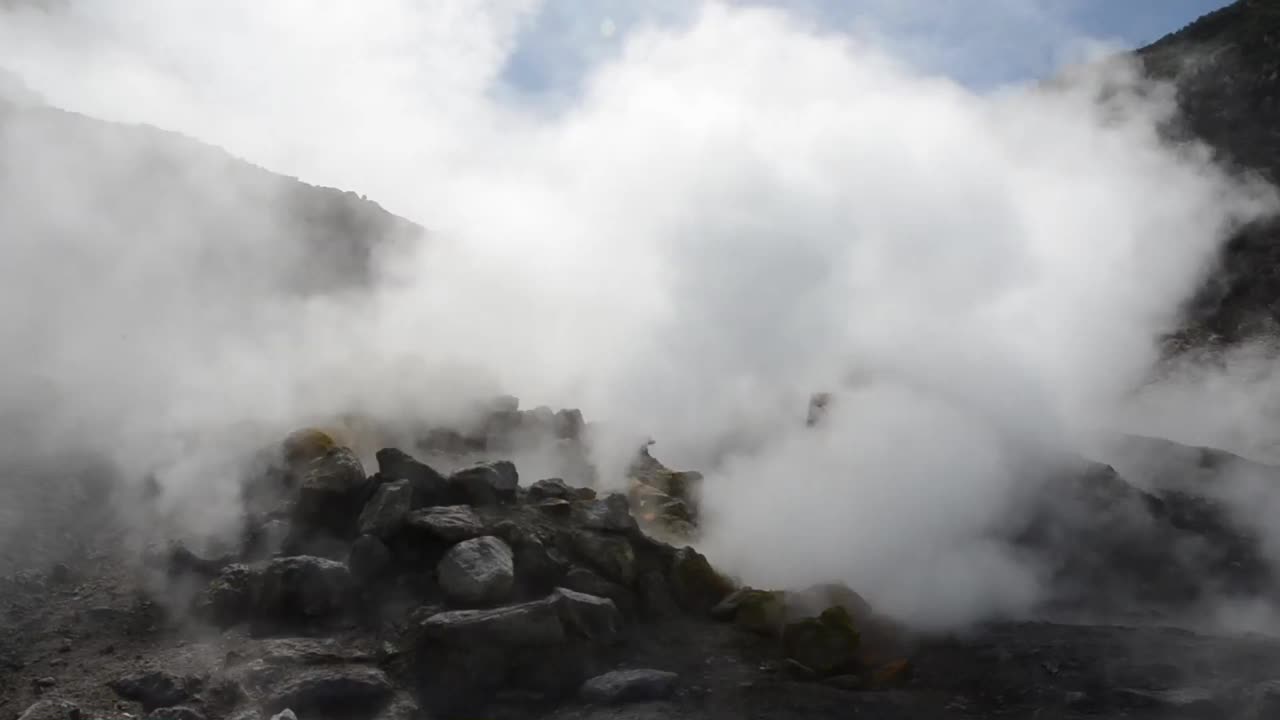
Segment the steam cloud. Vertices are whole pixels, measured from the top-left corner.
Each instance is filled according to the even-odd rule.
[[[308,2],[82,2],[51,12],[17,9],[0,16],[0,62],[53,104],[105,118],[172,128],[306,181],[355,189],[431,229],[429,243],[382,258],[375,293],[302,298],[282,296],[272,283],[305,262],[304,239],[283,222],[271,248],[254,247],[255,267],[209,265],[210,244],[234,259],[237,238],[216,236],[216,218],[187,217],[140,173],[132,196],[139,212],[172,213],[171,221],[128,243],[99,243],[94,231],[102,187],[41,182],[60,141],[56,133],[2,139],[6,187],[23,187],[23,216],[8,219],[0,274],[0,401],[38,416],[34,439],[61,450],[89,442],[135,474],[154,470],[178,498],[219,498],[223,511],[200,515],[211,529],[230,515],[226,476],[255,433],[354,408],[389,417],[447,417],[468,400],[500,387],[531,404],[576,406],[630,438],[652,433],[670,464],[710,469],[707,551],[745,579],[762,584],[846,580],[875,603],[922,624],[947,624],[1025,607],[1036,598],[1037,572],[981,539],[1016,503],[1027,466],[1077,449],[1077,438],[1115,419],[1118,405],[1153,363],[1155,335],[1170,328],[1229,230],[1272,209],[1271,192],[1223,174],[1199,147],[1165,145],[1157,130],[1175,109],[1169,89],[1146,85],[1121,61],[1094,64],[1052,85],[977,93],[898,61],[874,41],[821,32],[781,11],[705,2],[684,22],[633,26],[593,62],[573,99],[549,106],[512,94],[500,73],[538,7],[533,3],[367,1],[316,8]],[[807,393],[839,386],[857,376],[820,432],[802,430]],[[194,180],[235,214],[239,190],[213,171]],[[137,161],[124,139],[105,150],[103,163]],[[67,226],[60,245],[24,228]]]

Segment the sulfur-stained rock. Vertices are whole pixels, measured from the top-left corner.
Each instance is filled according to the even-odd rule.
[[[634,549],[628,540],[623,536],[586,531],[578,531],[571,536],[574,552],[586,561],[606,578],[629,586],[634,581],[636,574],[636,557]]]
[[[787,624],[783,631],[783,643],[785,656],[823,675],[830,675],[856,669],[859,636],[848,613],[841,607],[832,607],[815,618],[810,618]]]
[[[281,448],[286,463],[290,465],[304,464],[324,456],[330,451],[338,447],[337,443],[330,434],[317,428],[303,428],[288,435],[283,442]]]
[[[707,613],[734,590],[733,583],[713,568],[705,557],[690,547],[685,547],[676,551],[671,568],[671,586],[677,602],[688,611],[699,614]]]
[[[295,526],[305,534],[320,531],[339,537],[348,537],[354,534],[358,515],[363,506],[366,478],[362,465],[353,452],[345,448],[332,448],[324,455],[309,461],[297,471],[298,477],[297,501],[294,510]]]

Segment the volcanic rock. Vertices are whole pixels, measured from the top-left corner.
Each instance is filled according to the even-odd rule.
[[[847,612],[837,607],[824,611],[820,616],[786,624],[782,637],[786,658],[795,661],[819,674],[828,675],[851,669],[856,665],[859,637]]]
[[[629,670],[618,670],[594,677],[583,684],[579,695],[584,701],[601,704],[618,704],[666,699],[675,692],[678,675],[672,672],[650,669],[631,669]]]
[[[38,701],[31,705],[19,716],[17,720],[82,720],[82,714],[79,707],[75,704],[65,700],[53,698],[47,698]]]
[[[249,615],[253,602],[259,575],[244,564],[234,564],[225,568],[219,576],[211,581],[195,600],[195,610],[199,616],[217,625],[227,626],[242,621]]]
[[[179,705],[154,709],[146,715],[146,720],[206,720],[206,716],[199,711],[191,707]]]
[[[606,578],[629,586],[636,577],[636,554],[630,542],[623,536],[602,534],[594,531],[576,531],[571,536],[571,542],[575,553],[586,561]]]
[[[566,638],[557,596],[534,601],[486,610],[461,610],[438,613],[427,618],[421,625],[422,636],[429,641],[436,641],[458,648],[541,646],[561,644]]]
[[[451,496],[461,503],[477,506],[493,505],[501,503],[510,503],[515,502],[518,488],[518,474],[513,464],[506,460],[492,463],[479,464],[459,471],[450,476],[448,480]]]
[[[309,462],[299,470],[297,501],[294,512],[295,523],[304,533],[322,531],[340,537],[350,536],[355,529],[355,522],[366,488],[366,477],[361,463],[352,451],[346,448],[333,448],[324,455]]]
[[[374,667],[359,665],[340,666],[307,668],[292,671],[266,692],[261,706],[267,712],[274,713],[289,709],[299,712],[305,717],[310,713],[330,713],[337,709],[348,711],[377,708],[394,693],[394,685],[383,671]]]
[[[716,571],[704,556],[688,546],[676,552],[671,569],[671,586],[676,599],[687,611],[695,613],[707,613],[734,590],[732,582]]]
[[[557,588],[551,596],[558,609],[566,631],[588,640],[599,641],[609,641],[616,637],[622,626],[621,615],[612,600],[563,588]]]
[[[365,583],[377,580],[389,569],[392,563],[392,554],[385,544],[377,536],[365,534],[359,537],[352,545],[347,564],[351,574],[357,582]]]
[[[354,586],[350,572],[344,564],[335,561],[309,556],[292,556],[273,560],[263,570],[253,602],[253,609],[256,619],[284,621],[314,620],[331,616],[342,611],[348,606]]]
[[[157,708],[177,705],[191,698],[201,687],[200,681],[196,678],[178,675],[163,671],[152,671],[145,673],[131,676],[112,681],[109,685],[118,695],[126,699],[140,702],[145,710],[149,712]]]
[[[411,507],[415,509],[446,503],[448,495],[448,482],[446,478],[429,466],[396,448],[384,448],[376,453],[380,476],[387,481],[407,480],[412,488]]]
[[[618,493],[612,493],[603,498],[587,502],[579,506],[576,520],[584,528],[616,532],[626,532],[636,528],[636,520],[631,514],[629,501],[625,495]]]
[[[452,601],[470,605],[482,605],[500,602],[508,598],[513,590],[515,577],[514,558],[511,548],[499,538],[492,536],[483,536],[458,543],[446,554],[437,567],[437,575],[442,587]]]
[[[400,480],[392,482],[385,482],[378,486],[372,497],[365,506],[359,518],[358,524],[359,532],[381,538],[387,538],[399,530],[412,505],[412,488],[409,480]]]
[[[421,531],[444,542],[455,543],[478,537],[484,533],[484,526],[480,518],[468,505],[451,505],[414,510],[406,518],[405,525],[412,530]]]

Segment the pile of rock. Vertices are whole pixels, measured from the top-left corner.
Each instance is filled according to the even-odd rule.
[[[576,693],[590,677],[609,669],[601,661],[636,622],[708,613],[735,588],[694,548],[675,548],[641,531],[625,494],[602,495],[553,477],[522,486],[516,466],[506,461],[477,463],[446,475],[392,447],[377,452],[378,473],[367,478],[353,452],[314,430],[292,435],[284,444],[285,465],[257,480],[276,487],[256,495],[273,498],[274,507],[250,518],[245,549],[234,561],[192,561],[193,554],[176,548],[173,570],[210,578],[193,603],[199,617],[222,628],[245,626],[254,637],[303,636],[352,632],[385,638],[385,667],[326,668],[321,675],[278,678],[264,670],[237,670],[229,676],[256,710],[273,713],[288,707],[302,714],[300,697],[326,693],[312,686],[344,687],[371,706],[392,701],[402,689],[432,712],[448,714],[473,709],[504,692],[547,701]],[[592,693],[609,694],[619,681],[593,683]]]
[[[654,534],[673,540],[692,540],[696,538],[700,510],[703,475],[695,471],[675,471],[668,468],[650,454],[649,444],[641,448],[628,470],[630,485],[628,496],[643,527]]]

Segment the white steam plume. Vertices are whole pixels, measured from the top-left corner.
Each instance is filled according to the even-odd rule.
[[[141,466],[171,460],[172,429],[216,438],[242,419],[288,420],[352,407],[396,415],[438,412],[466,395],[447,368],[464,367],[535,404],[573,405],[627,433],[655,435],[664,460],[720,470],[709,481],[709,550],[752,583],[846,580],[876,602],[918,622],[945,624],[1023,606],[1035,597],[1035,573],[981,539],[1008,511],[1028,463],[1073,446],[1073,434],[1098,424],[1151,364],[1155,334],[1168,329],[1230,227],[1270,208],[1271,196],[1215,171],[1202,152],[1163,145],[1156,128],[1173,110],[1169,93],[1144,87],[1122,63],[1098,66],[1061,87],[978,94],[900,63],[873,44],[816,30],[777,11],[706,2],[687,24],[640,26],[614,36],[620,47],[588,70],[579,96],[554,109],[524,104],[504,91],[499,75],[534,4],[380,1],[316,6],[306,2],[85,2],[62,12],[9,14],[0,27],[0,61],[53,103],[113,119],[151,122],[213,142],[268,168],[363,192],[434,231],[431,244],[384,260],[385,279],[372,299],[281,300],[233,271],[193,288],[205,236],[180,222],[144,249],[99,248],[75,283],[48,298],[55,251],[8,240],[0,268],[0,345],[7,357],[0,395],[29,400],[34,367],[69,404],[52,409]],[[807,393],[835,385],[852,369],[869,376],[820,433],[799,434]],[[92,208],[67,199],[77,188],[46,187],[34,195],[44,208]],[[35,298],[53,320],[31,327],[15,298]],[[191,489],[212,482],[199,463],[169,482]],[[301,239],[285,231],[276,261],[289,266]],[[148,338],[135,346],[114,341],[122,326]],[[190,312],[208,320],[197,337],[183,330]],[[34,162],[45,147],[24,140]],[[93,227],[93,213],[66,220]]]

